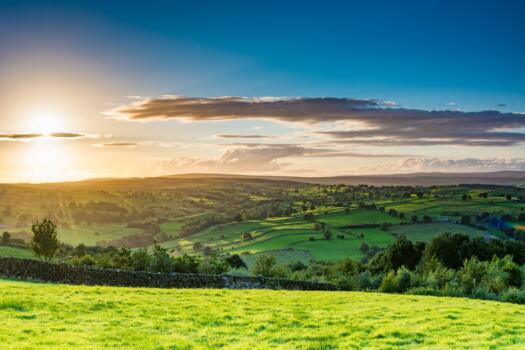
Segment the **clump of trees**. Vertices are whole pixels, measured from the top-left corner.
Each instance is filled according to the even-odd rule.
[[[270,277],[282,277],[292,279],[320,281],[332,283],[346,290],[377,291],[388,293],[401,293],[465,297],[505,301],[525,304],[525,286],[522,266],[525,262],[525,242],[514,241],[486,240],[480,238],[471,239],[467,236],[459,234],[445,234],[435,238],[428,244],[410,242],[403,237],[383,251],[375,251],[375,255],[370,261],[356,262],[349,259],[338,262],[311,261],[307,264],[300,261],[278,266],[275,256],[265,255],[258,257],[252,269],[252,274]],[[361,251],[366,253],[377,248],[362,244]]]

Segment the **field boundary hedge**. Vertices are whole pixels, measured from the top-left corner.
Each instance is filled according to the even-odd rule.
[[[333,285],[328,283],[260,277],[176,273],[157,273],[98,268],[83,266],[75,266],[61,263],[55,264],[35,260],[12,258],[0,258],[0,276],[25,280],[31,280],[78,285],[98,285],[132,287],[165,288],[214,288],[237,289],[273,289],[325,291],[339,289]]]

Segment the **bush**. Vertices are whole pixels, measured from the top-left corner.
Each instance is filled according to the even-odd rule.
[[[407,294],[419,295],[434,296],[440,296],[441,292],[438,290],[434,288],[430,287],[414,287],[416,288],[412,288],[407,291]]]
[[[165,273],[173,271],[173,261],[170,255],[167,253],[167,249],[161,247],[156,244],[153,248],[151,259],[150,270],[153,272],[163,272]]]
[[[379,275],[374,276],[367,270],[354,276],[353,281],[354,290],[360,290],[365,291],[376,290],[380,287],[382,280],[383,276]]]
[[[173,259],[172,268],[173,272],[186,273],[197,273],[201,261],[200,257],[196,256],[192,256],[185,253],[183,256]]]
[[[501,295],[501,299],[502,301],[514,303],[519,304],[525,304],[525,290],[521,290],[517,288],[513,287],[512,287],[507,290]]]
[[[229,266],[225,261],[221,260],[214,256],[210,256],[203,260],[198,267],[198,272],[204,274],[222,274],[229,270]]]
[[[276,264],[276,259],[274,256],[270,255],[260,255],[256,260],[254,265],[253,270],[254,275],[259,275],[263,276],[268,277],[272,275],[272,270]]]
[[[70,260],[71,264],[79,266],[96,266],[97,264],[97,260],[96,262],[95,258],[90,255],[85,255],[81,257],[75,257]]]
[[[478,287],[471,292],[469,296],[472,298],[486,300],[497,300],[499,299],[497,294],[491,291],[484,287]]]
[[[131,269],[134,271],[149,271],[150,269],[151,262],[151,258],[146,249],[138,249],[131,254]]]
[[[230,266],[231,267],[235,269],[247,269],[247,266],[240,256],[237,254],[233,254],[225,259],[225,260]]]
[[[389,271],[383,279],[379,288],[379,291],[387,293],[403,293],[407,291],[412,285],[412,283],[415,278],[413,273],[403,266],[395,272],[393,270]]]

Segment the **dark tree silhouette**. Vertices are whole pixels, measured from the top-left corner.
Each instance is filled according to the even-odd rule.
[[[47,218],[45,218],[40,221],[35,222],[32,226],[33,237],[32,239],[31,246],[34,253],[39,259],[43,259],[47,261],[51,260],[55,254],[58,248],[57,227],[55,223]]]

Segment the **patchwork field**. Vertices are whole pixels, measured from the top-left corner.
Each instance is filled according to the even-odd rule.
[[[286,181],[270,181],[259,179],[212,179],[153,178],[139,180],[125,179],[105,180],[63,184],[29,185],[0,185],[0,223],[1,231],[8,231],[14,239],[23,239],[27,243],[31,238],[31,222],[46,215],[58,223],[58,239],[67,245],[109,246],[134,248],[151,247],[156,243],[166,248],[175,256],[185,254],[203,254],[204,250],[218,254],[241,253],[246,263],[251,261],[250,255],[270,252],[280,261],[288,261],[293,256],[302,261],[316,259],[336,261],[348,257],[359,260],[365,257],[360,248],[363,243],[371,247],[384,248],[402,234],[411,240],[428,242],[434,237],[446,232],[467,234],[472,237],[487,234],[503,239],[508,239],[503,226],[489,225],[486,220],[476,221],[481,214],[489,214],[497,220],[505,216],[514,218],[507,225],[523,232],[525,227],[518,219],[525,211],[523,190],[509,187],[477,188],[458,186],[439,186],[431,188],[382,187],[302,184]],[[457,224],[465,214],[471,217],[472,226]],[[10,256],[18,252],[0,250],[0,256]],[[432,224],[419,224],[430,217]],[[374,225],[378,227],[359,228],[360,225]],[[328,231],[331,238],[327,240],[324,234]],[[411,225],[416,216],[419,223]]]
[[[410,349],[414,348],[437,349],[523,349],[525,345],[525,306],[467,299],[351,292],[309,292],[250,290],[173,290],[72,286],[5,281],[0,281],[0,339],[3,349],[46,349],[67,348],[90,349],[263,349]]]
[[[24,248],[8,246],[1,246],[0,244],[0,257],[5,257],[24,258],[30,259],[35,257],[31,251],[31,250]]]
[[[406,236],[407,239],[414,241],[430,242],[433,238],[445,233],[458,233],[473,237],[482,235],[484,231],[465,225],[453,224],[434,224],[415,224],[394,226],[390,227],[388,231],[394,234]]]

